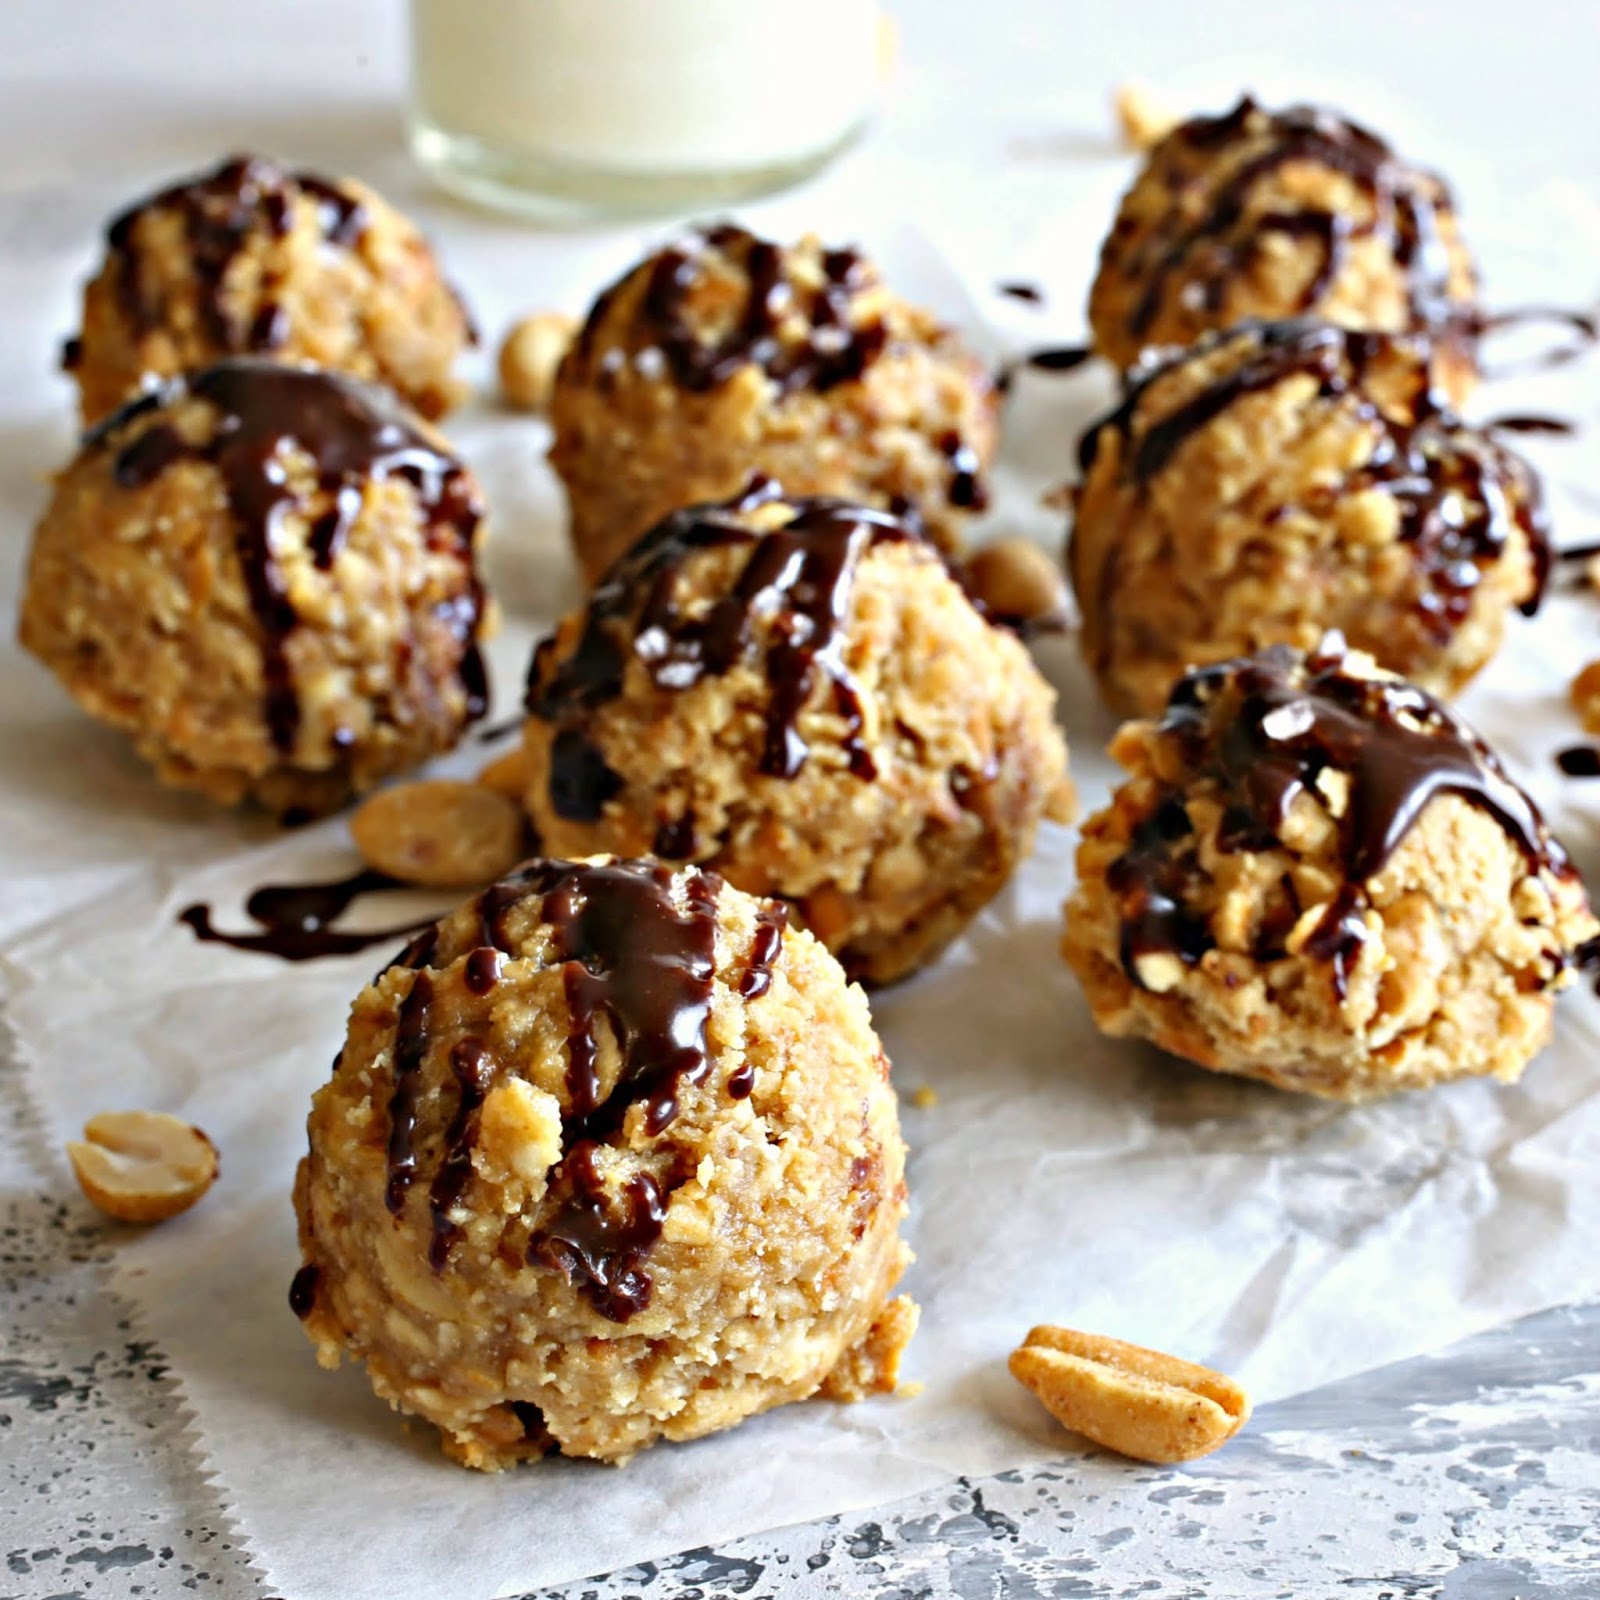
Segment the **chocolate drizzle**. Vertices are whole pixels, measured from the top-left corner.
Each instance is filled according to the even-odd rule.
[[[717,388],[745,366],[758,366],[783,394],[804,388],[820,392],[859,378],[887,347],[888,333],[881,319],[854,320],[853,297],[874,281],[869,265],[852,249],[833,249],[822,254],[822,283],[811,289],[796,282],[787,270],[784,250],[730,223],[690,233],[639,269],[647,274],[639,314],[641,332],[647,341],[640,365],[655,351],[679,386],[694,393]],[[745,299],[725,333],[710,340],[696,328],[692,306],[712,256],[740,270],[746,281]],[[615,286],[598,299],[578,339],[579,359],[591,360],[617,293]]]
[[[429,1250],[430,1266],[441,1272],[462,1229],[451,1217],[472,1176],[472,1150],[477,1138],[479,1114],[492,1078],[492,1062],[482,1042],[469,1038],[458,1041],[451,1051],[450,1066],[458,1086],[458,1104],[446,1134],[445,1151],[428,1193],[432,1233]]]
[[[142,281],[135,236],[141,219],[155,212],[175,212],[181,220],[190,255],[200,317],[206,337],[216,350],[231,353],[264,352],[282,347],[288,335],[288,318],[281,305],[271,298],[271,285],[264,286],[262,303],[247,322],[239,322],[225,301],[229,272],[254,238],[283,239],[293,229],[295,197],[303,196],[316,204],[323,239],[338,248],[353,248],[365,230],[368,216],[359,199],[334,183],[311,174],[290,172],[260,157],[232,157],[209,174],[173,186],[143,200],[114,219],[107,230],[107,244],[122,309],[137,336],[147,334],[163,324],[167,309]]]
[[[266,885],[254,891],[245,902],[245,912],[261,931],[252,933],[220,931],[213,925],[210,905],[195,903],[182,910],[179,920],[189,926],[198,940],[297,962],[355,953],[416,931],[419,923],[367,931],[342,931],[332,926],[361,895],[411,890],[409,886],[370,868],[341,880]]]
[[[1583,357],[1600,342],[1600,313],[1593,309],[1570,309],[1546,306],[1531,306],[1477,315],[1470,331],[1480,339],[1505,330],[1530,325],[1551,324],[1565,329],[1574,336],[1568,342],[1555,345],[1531,357],[1487,370],[1485,376],[1493,380],[1528,372],[1546,371],[1566,365]]]
[[[316,1293],[322,1271],[314,1262],[301,1265],[292,1278],[288,1294],[288,1300],[292,1313],[303,1322],[309,1317],[315,1306]]]
[[[293,175],[301,191],[318,205],[322,236],[327,242],[340,248],[351,249],[358,243],[368,224],[368,214],[360,199],[337,184],[313,174],[300,172]]]
[[[515,732],[520,732],[523,721],[521,716],[517,715],[480,728],[475,736],[475,742],[481,745],[485,745],[497,742]]]
[[[605,1317],[623,1322],[648,1304],[653,1286],[644,1261],[660,1234],[671,1192],[689,1176],[682,1157],[662,1136],[677,1118],[682,1091],[705,1082],[713,1064],[707,1033],[715,978],[719,877],[692,869],[677,874],[653,861],[572,862],[534,861],[481,893],[476,904],[479,943],[466,953],[464,978],[472,993],[471,966],[525,953],[511,914],[537,899],[537,921],[549,927],[551,960],[558,964],[569,1017],[563,1158],[549,1176],[552,1211],[528,1242],[528,1261],[563,1272]],[[392,966],[416,971],[397,1011],[392,1052],[385,1202],[398,1215],[418,1174],[417,1127],[423,1064],[432,1048],[437,932],[403,951]],[[428,1191],[431,1265],[443,1271],[462,1230],[455,1217],[469,1183],[482,1108],[493,1082],[493,1061],[483,1042],[469,1033],[452,1044],[448,1061],[458,1094]],[[765,992],[780,952],[786,909],[770,901],[762,906],[739,988],[747,999]],[[621,1184],[607,1178],[608,1150],[635,1105],[656,1161]],[[732,1099],[749,1096],[754,1074],[733,1071],[725,1088]]]
[[[1412,549],[1419,580],[1416,608],[1424,627],[1442,643],[1466,616],[1483,571],[1504,557],[1513,527],[1521,530],[1533,569],[1533,589],[1521,607],[1526,615],[1538,610],[1553,562],[1551,538],[1536,475],[1525,462],[1486,433],[1466,428],[1432,387],[1426,346],[1408,336],[1353,331],[1309,318],[1270,323],[1248,322],[1205,336],[1188,350],[1160,354],[1131,372],[1120,405],[1086,430],[1078,445],[1079,468],[1087,475],[1105,434],[1115,434],[1125,442],[1123,456],[1134,482],[1144,485],[1161,472],[1192,437],[1244,397],[1266,390],[1297,374],[1314,378],[1319,400],[1343,400],[1379,437],[1368,461],[1345,480],[1341,493],[1379,487],[1399,505],[1400,539]],[[1176,408],[1139,428],[1141,405],[1157,382],[1231,344],[1239,348],[1239,358]],[[1379,408],[1365,390],[1369,368],[1395,357],[1408,362],[1415,375],[1407,420]]]
[[[463,973],[463,980],[469,992],[479,997],[486,997],[497,986],[504,958],[503,952],[491,946],[479,946],[471,951],[466,958]]]
[[[1199,906],[1205,875],[1184,794],[1196,784],[1224,806],[1216,846],[1221,852],[1277,850],[1293,802],[1302,794],[1327,804],[1318,780],[1327,772],[1348,781],[1348,802],[1339,823],[1344,884],[1304,943],[1306,955],[1331,964],[1334,989],[1341,999],[1364,935],[1365,885],[1384,866],[1436,796],[1453,795],[1492,815],[1535,872],[1570,877],[1573,869],[1531,799],[1510,779],[1487,746],[1432,695],[1399,680],[1363,678],[1349,673],[1333,641],[1309,660],[1284,647],[1187,674],[1174,689],[1158,731],[1174,747],[1189,777],[1168,792],[1137,827],[1106,875],[1122,922],[1121,960],[1128,975],[1140,985],[1139,958],[1166,955],[1192,967],[1214,946],[1208,916]],[[1284,904],[1271,909],[1258,935],[1257,959],[1272,960],[1283,954],[1282,939],[1303,911],[1287,873],[1280,888]]]
[[[588,1132],[610,1131],[633,1100],[644,1103],[646,1132],[659,1135],[676,1117],[681,1087],[701,1083],[709,1069],[705,1032],[714,973],[715,901],[719,879],[694,871],[684,879],[687,908],[680,914],[671,901],[672,872],[664,866],[623,863],[575,868],[556,862],[542,913],[554,931],[555,949],[564,961],[563,982],[571,1019],[567,1080],[572,1118]],[[607,1095],[603,1091],[600,1071],[601,1019],[605,1020],[621,1054],[620,1083]]]
[[[1454,209],[1443,181],[1410,168],[1377,135],[1329,111],[1303,105],[1268,113],[1247,96],[1225,116],[1195,118],[1173,131],[1158,148],[1151,170],[1166,177],[1172,194],[1165,214],[1151,225],[1142,243],[1120,264],[1123,275],[1144,285],[1129,317],[1130,333],[1143,342],[1156,323],[1175,278],[1210,314],[1222,311],[1229,282],[1248,269],[1273,235],[1315,240],[1320,247],[1319,263],[1290,311],[1312,311],[1343,270],[1352,239],[1377,236],[1405,275],[1411,328],[1470,335],[1471,312],[1451,298],[1451,259],[1442,241],[1440,221]],[[1310,163],[1342,173],[1370,199],[1371,219],[1288,201],[1288,209],[1263,210],[1255,205],[1258,188],[1269,176],[1294,163]],[[1235,148],[1241,157],[1201,208],[1191,157],[1219,163]]]
[[[1600,747],[1589,745],[1580,745],[1562,749],[1557,755],[1556,760],[1561,772],[1570,777],[1588,779],[1600,777]]]
[[[421,1069],[429,1048],[428,1015],[434,996],[434,983],[429,969],[418,970],[399,1007],[392,1056],[392,1091],[388,1109],[389,1127],[385,1205],[392,1214],[398,1215],[404,1207],[406,1194],[417,1173],[415,1138]]]
[[[770,988],[775,961],[781,951],[783,933],[788,923],[788,907],[777,900],[764,902],[757,914],[757,923],[745,969],[740,979],[738,993],[747,1001],[758,998]]]
[[[648,1171],[640,1171],[611,1193],[597,1162],[597,1145],[585,1140],[564,1157],[556,1178],[565,1198],[554,1219],[530,1242],[529,1261],[559,1270],[577,1284],[597,1311],[614,1322],[625,1322],[649,1305],[655,1285],[642,1263],[663,1229],[669,1197],[660,1181]]]
[[[564,1196],[555,1216],[530,1242],[530,1259],[564,1270],[602,1314],[621,1322],[648,1304],[652,1286],[641,1261],[660,1233],[668,1191],[658,1177],[639,1172],[613,1196],[597,1163],[597,1143],[620,1129],[629,1106],[643,1104],[645,1133],[657,1137],[675,1120],[682,1088],[702,1082],[711,1068],[706,1033],[715,971],[716,900],[720,879],[694,870],[680,877],[685,908],[674,905],[672,871],[650,862],[577,863],[554,861],[535,864],[519,876],[526,893],[543,894],[542,918],[552,929],[570,1016],[563,1162],[552,1176],[552,1188]],[[602,1021],[620,1059],[617,1079],[606,1094],[600,1076]],[[504,919],[503,905],[491,917]]]
[[[527,698],[529,715],[558,726],[552,752],[551,795],[558,814],[594,816],[613,791],[604,780],[616,780],[583,731],[590,712],[621,694],[627,662],[638,658],[663,690],[685,690],[707,676],[720,676],[756,653],[758,620],[766,629],[764,661],[771,692],[759,769],[765,775],[793,779],[810,755],[797,724],[819,680],[830,682],[833,707],[847,725],[843,748],[852,774],[870,780],[877,772],[862,737],[863,717],[859,696],[844,661],[842,628],[856,565],[878,543],[918,539],[908,524],[888,514],[825,499],[796,500],[793,520],[763,535],[743,525],[738,516],[779,497],[777,487],[760,478],[737,500],[675,512],[644,537],[593,591],[577,646],[562,662],[544,645],[533,656]],[[728,593],[692,615],[682,609],[679,578],[686,561],[698,550],[748,546],[750,555]]]
[[[437,616],[458,638],[467,719],[481,716],[487,700],[486,674],[477,641],[484,601],[475,563],[474,535],[483,510],[475,484],[460,462],[428,440],[390,392],[332,372],[237,357],[165,384],[113,414],[86,437],[86,446],[116,447],[113,475],[122,488],[140,489],[181,459],[205,461],[220,474],[237,528],[235,547],[261,640],[265,719],[275,748],[288,755],[297,742],[302,713],[288,646],[300,622],[278,559],[290,510],[309,512],[291,482],[287,463],[295,454],[309,458],[320,495],[330,503],[312,522],[307,543],[318,568],[331,568],[360,509],[366,483],[399,477],[414,489],[430,548],[454,550],[465,568],[467,589],[439,606]],[[191,397],[208,403],[217,413],[209,441],[194,443],[169,422],[159,420],[123,443],[119,436],[136,421]]]
[[[1483,424],[1483,431],[1490,433],[1506,432],[1521,434],[1534,434],[1558,437],[1570,437],[1578,432],[1578,425],[1570,419],[1540,414],[1509,414],[1496,417]]]
[[[1586,564],[1600,554],[1600,540],[1563,548],[1555,554],[1555,560],[1563,565],[1572,564]]]
[[[1055,373],[1064,373],[1072,371],[1083,365],[1092,358],[1094,351],[1090,345],[1076,345],[1047,347],[1034,350],[1028,353],[1025,359],[1028,366],[1040,371]]]
[[[697,839],[695,819],[691,810],[679,816],[665,821],[658,826],[652,842],[652,853],[665,860],[688,861],[697,854]]]
[[[984,478],[982,462],[976,450],[953,430],[940,437],[939,449],[949,463],[950,473],[947,495],[950,506],[979,512],[989,505],[989,493]]]

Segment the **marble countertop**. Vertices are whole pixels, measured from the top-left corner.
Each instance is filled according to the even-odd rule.
[[[1600,1302],[1549,1311],[1445,1350],[1260,1409],[1245,1436],[1213,1460],[1158,1472],[1075,1447],[1046,1467],[970,1481],[870,1512],[779,1531],[568,1586],[568,1596],[1006,1596],[1449,1597],[1454,1600],[1586,1600],[1600,1593]],[[1136,75],[1183,104],[1220,104],[1248,83],[1273,100],[1324,96],[1387,128],[1403,146],[1448,153],[1451,176],[1470,202],[1487,271],[1517,244],[1498,228],[1497,198],[1524,189],[1600,194],[1600,148],[1584,118],[1600,63],[1600,10],[1578,5],[1419,7],[1089,6],[1022,0],[982,16],[957,0],[905,0],[902,83],[886,126],[814,191],[833,214],[861,214],[887,192],[989,279],[1038,276],[1052,249],[1051,207],[1104,211],[1122,181],[1105,106],[1111,85]],[[9,0],[0,69],[0,130],[9,156],[0,180],[0,495],[0,600],[8,615],[43,472],[64,456],[72,437],[67,398],[48,373],[103,216],[115,201],[227,149],[257,147],[370,179],[429,223],[504,249],[511,225],[459,212],[426,190],[401,149],[399,8],[376,0],[286,0],[269,7],[196,0],[79,0],[70,13],[39,0]],[[216,1488],[196,1465],[178,1392],[161,1358],[104,1288],[107,1237],[58,1170],[42,1170],[14,1069],[0,1062],[0,1397],[0,1600],[103,1596],[266,1595]],[[591,260],[617,256],[614,239],[517,236],[560,282],[592,280]]]

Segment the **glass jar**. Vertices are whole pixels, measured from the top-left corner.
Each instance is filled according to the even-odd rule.
[[[880,17],[877,0],[411,0],[412,72],[410,139],[416,159],[445,187],[475,200],[556,220],[663,214],[728,203],[786,186],[817,170],[858,136],[870,116],[879,85]]]

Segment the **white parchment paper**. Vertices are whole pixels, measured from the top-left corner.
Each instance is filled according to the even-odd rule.
[[[241,925],[243,896],[260,882],[342,875],[353,863],[341,821],[290,835],[157,790],[117,740],[82,720],[41,674],[9,656],[0,675],[0,771],[3,975],[29,1093],[58,1144],[107,1106],[167,1108],[204,1126],[222,1150],[222,1181],[191,1215],[120,1243],[115,1284],[164,1351],[197,1417],[200,1445],[275,1589],[296,1600],[421,1600],[514,1593],[771,1526],[889,1500],[961,1474],[1015,1467],[1072,1447],[1004,1370],[1004,1356],[1033,1320],[1068,1321],[1223,1365],[1265,1400],[1446,1343],[1473,1330],[1600,1289],[1600,1103],[1595,1094],[1600,1005],[1583,989],[1564,1000],[1555,1043],[1515,1088],[1471,1083],[1354,1112],[1227,1080],[1097,1036],[1058,953],[1059,905],[1071,888],[1071,832],[1046,826],[1036,857],[935,970],[872,1001],[902,1091],[933,1089],[936,1105],[905,1104],[917,1263],[906,1284],[925,1309],[907,1372],[926,1386],[916,1398],[795,1406],[703,1443],[653,1450],[622,1471],[557,1460],[491,1479],[446,1464],[426,1428],[406,1425],[372,1398],[358,1372],[321,1373],[284,1300],[296,1259],[288,1194],[309,1097],[341,1040],[345,1007],[385,952],[299,967],[195,943],[175,915],[190,900],[210,899],[221,923]],[[1538,794],[1586,872],[1600,865],[1593,791],[1559,779],[1550,755],[1574,737],[1564,681],[1595,650],[1596,601],[1559,594],[1535,625],[1521,625],[1466,708]],[[510,622],[493,654],[504,715],[537,631],[574,597],[537,426],[478,411],[452,428],[498,508],[493,574]],[[1108,392],[1092,370],[1067,380],[1018,381],[994,525],[1059,541],[1059,515],[1040,509],[1039,493],[1066,473],[1077,428]],[[993,343],[1046,339],[1051,322],[956,279],[914,235],[890,229],[874,243],[897,279]],[[1101,804],[1114,776],[1099,750],[1111,730],[1064,640],[1040,652],[1057,686],[1085,807]],[[1565,538],[1594,537],[1575,447],[1536,442]],[[1494,394],[1498,409],[1594,410],[1593,376],[1571,373]],[[468,772],[495,751],[461,750],[439,770]]]

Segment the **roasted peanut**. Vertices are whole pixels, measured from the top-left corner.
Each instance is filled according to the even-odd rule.
[[[1572,681],[1570,692],[1571,701],[1586,731],[1600,735],[1600,659],[1584,666]]]
[[[506,404],[516,410],[541,413],[548,408],[558,367],[577,329],[576,320],[564,314],[548,312],[529,316],[515,323],[501,345],[498,363],[502,394]]]
[[[1046,799],[1044,815],[1050,821],[1063,825],[1070,825],[1077,821],[1079,810],[1077,787],[1069,776],[1064,776],[1054,785]]]
[[[1009,1369],[1064,1426],[1106,1448],[1135,1459],[1161,1464],[1182,1462],[1207,1454],[1233,1436],[1248,1418],[1251,1404],[1244,1390],[1220,1373],[1138,1345],[1058,1327],[1038,1326],[1009,1358]]]
[[[397,785],[371,796],[351,817],[349,831],[365,864],[403,882],[430,887],[457,887],[488,883],[511,869],[524,853],[526,827],[521,809],[504,794],[482,783],[430,780]]]
[[[481,769],[474,781],[520,804],[526,788],[525,753],[521,743]]]
[[[1134,150],[1143,151],[1157,143],[1176,126],[1180,119],[1168,109],[1148,86],[1135,82],[1130,82],[1118,87],[1114,97],[1115,111],[1124,143]]]
[[[965,586],[991,618],[1008,623],[1060,622],[1066,612],[1066,585],[1058,565],[1044,549],[1025,537],[999,540],[975,552],[965,566]]]
[[[180,1119],[165,1113],[128,1111],[98,1114],[84,1126],[84,1142],[69,1142],[67,1152],[76,1177],[86,1197],[103,1212],[117,1220],[140,1223],[160,1222],[189,1208],[208,1190],[218,1174],[217,1151],[205,1134]]]

